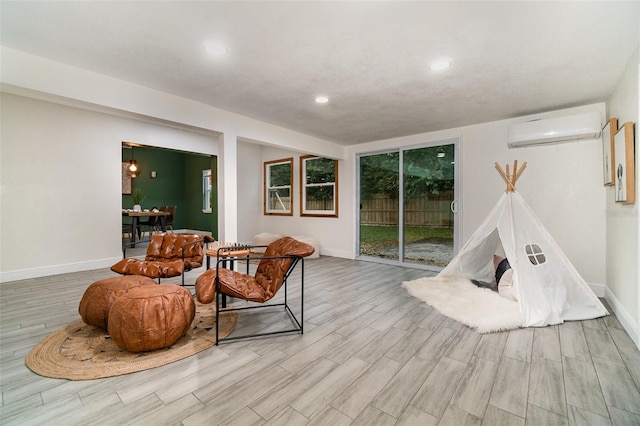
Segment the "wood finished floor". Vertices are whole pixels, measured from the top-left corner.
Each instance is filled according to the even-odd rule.
[[[124,376],[88,381],[71,381],[39,377],[23,365],[26,354],[42,338],[63,325],[78,319],[77,306],[85,288],[94,281],[115,275],[107,269],[0,284],[0,384],[2,395],[0,425],[54,424],[233,425],[640,425],[640,354],[615,317],[481,335],[444,316],[406,293],[400,282],[428,275],[424,271],[328,257],[305,262],[305,333],[257,340],[230,342],[166,366]],[[243,314],[236,333],[260,328],[273,329],[281,324],[281,314]],[[192,283],[202,270],[191,271],[186,281]]]

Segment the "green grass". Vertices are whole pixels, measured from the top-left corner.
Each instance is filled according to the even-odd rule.
[[[361,242],[388,242],[392,243],[398,241],[398,226],[388,226],[364,225],[360,227],[360,238]],[[418,227],[405,227],[405,243],[410,243],[424,239],[434,237],[453,239],[453,228],[440,228]]]

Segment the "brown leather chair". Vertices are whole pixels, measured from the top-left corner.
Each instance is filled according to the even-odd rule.
[[[182,276],[182,283],[184,287],[184,272],[203,266],[203,248],[206,244],[216,241],[211,236],[158,233],[151,237],[144,260],[126,258],[126,250],[123,259],[111,267],[112,271],[124,275],[141,275],[156,279],[166,278]]]
[[[254,259],[260,260],[254,277],[222,267],[226,262],[233,262],[234,258],[230,258],[225,252],[239,251],[237,246],[232,247],[220,248],[218,252],[216,268],[209,269],[196,280],[196,293],[198,300],[202,303],[212,303],[215,299],[217,308],[216,313],[216,346],[222,340],[230,340],[293,332],[303,333],[304,258],[314,253],[314,247],[296,240],[290,237],[284,237],[268,245],[264,254],[252,257],[253,253],[235,259],[248,262]],[[219,316],[221,310],[220,297],[225,295],[263,304],[236,308],[226,308],[223,312],[278,306],[283,306],[294,324],[294,328],[278,331],[229,337],[219,340],[218,332]],[[301,263],[300,320],[294,315],[287,302],[287,280],[298,263]],[[283,303],[265,304],[275,296],[282,286],[285,292]],[[243,246],[248,249],[265,246]]]

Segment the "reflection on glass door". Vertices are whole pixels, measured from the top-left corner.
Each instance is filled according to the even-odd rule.
[[[404,262],[442,267],[446,266],[453,257],[454,249],[454,217],[452,206],[454,200],[455,178],[455,145],[444,145],[407,150],[403,151],[403,215],[404,219],[403,258]]]
[[[399,152],[394,152],[385,153],[360,157],[359,166],[360,198],[359,233],[359,255],[384,259],[398,260],[399,242],[399,211],[398,207],[399,187]]]
[[[454,254],[455,229],[453,208],[455,197],[455,142],[442,145],[408,149],[385,153],[360,156],[358,161],[360,202],[358,252],[359,257],[377,259],[381,261],[423,265],[439,269],[449,263]]]

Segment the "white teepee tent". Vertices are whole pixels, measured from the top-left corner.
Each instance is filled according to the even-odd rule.
[[[513,290],[523,317],[523,326],[542,326],[561,323],[566,320],[581,320],[601,317],[609,313],[586,283],[521,196],[515,189],[515,182],[525,168],[525,162],[519,171],[515,162],[513,175],[509,175],[509,166],[505,172],[496,162],[496,166],[507,182],[507,189],[487,218],[474,233],[452,261],[439,273],[438,277],[461,275],[484,281],[490,281],[495,275],[494,255],[503,253],[513,270]]]

